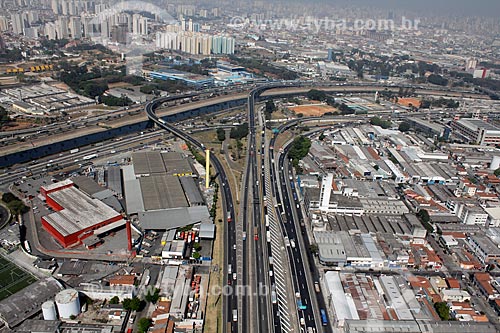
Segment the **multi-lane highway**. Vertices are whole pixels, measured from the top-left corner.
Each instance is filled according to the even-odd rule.
[[[252,91],[249,95],[247,104],[248,108],[248,125],[249,130],[248,145],[248,155],[246,168],[245,201],[251,207],[250,211],[245,213],[250,213],[252,217],[251,222],[247,224],[247,230],[249,230],[251,238],[254,243],[251,244],[252,252],[248,252],[252,266],[251,272],[254,292],[252,296],[253,299],[251,303],[254,310],[251,316],[253,322],[255,326],[252,330],[260,332],[269,332],[271,327],[270,325],[272,313],[269,311],[270,297],[268,293],[263,292],[263,287],[269,287],[268,278],[269,270],[266,264],[267,250],[265,246],[265,230],[263,227],[263,221],[261,207],[261,199],[262,199],[259,181],[257,154],[257,143],[256,134],[257,130],[255,112],[255,95],[261,92],[259,88]]]
[[[30,138],[26,137],[24,142],[15,142],[5,146],[0,153],[0,162],[6,166],[8,162],[8,155],[28,151],[34,148],[67,140],[73,140],[83,136],[107,131],[111,128],[130,126],[143,122],[148,119],[138,111],[132,110],[120,110],[110,115],[91,117],[84,119],[73,120],[69,123],[63,122],[52,126],[50,131],[40,128],[44,133],[32,133]],[[243,88],[239,88],[229,94],[217,92],[193,92],[189,94],[174,96],[169,101],[169,109],[158,113],[159,117],[172,116],[176,117],[181,114],[205,107],[216,110],[217,105],[231,103],[238,101],[243,102],[248,96],[248,91]],[[325,90],[334,93],[350,94],[361,93],[370,93],[385,90],[397,93],[400,86],[391,86],[375,83],[354,83],[338,84],[332,83],[290,82],[268,90],[261,95],[266,97],[300,95],[312,88]],[[416,86],[416,94],[457,97],[488,98],[483,95],[469,91],[452,90],[423,86]]]
[[[225,257],[226,267],[224,267],[224,275],[228,277],[228,284],[231,283],[232,274],[237,272],[229,272],[227,267],[236,267],[237,260],[234,248],[236,242],[235,223],[229,221],[234,218],[235,214],[233,203],[233,198],[230,186],[224,169],[221,163],[215,154],[210,154],[210,160],[219,178],[223,210],[226,221],[224,222],[226,239]],[[158,117],[155,113],[155,108],[172,98],[164,98],[153,101],[146,106],[146,111],[149,119],[153,121],[155,124],[187,142],[188,142],[198,149],[204,151],[206,147],[195,139]],[[233,320],[234,310],[237,310],[237,296],[234,292],[227,295],[223,295],[225,298],[223,316],[223,322],[229,324],[224,326],[225,330],[235,333],[238,329],[236,324],[238,320]],[[234,288],[237,281],[232,282]]]
[[[253,293],[240,297],[234,292],[224,295],[223,323],[225,332],[282,332],[291,332],[299,330],[321,332],[321,322],[318,309],[324,306],[324,301],[313,292],[313,280],[307,259],[307,244],[302,237],[301,222],[303,218],[293,176],[290,172],[286,155],[287,147],[282,151],[275,152],[276,135],[268,142],[262,120],[255,115],[256,100],[260,95],[268,97],[303,93],[312,87],[299,86],[295,83],[263,85],[251,91],[247,99],[249,129],[247,162],[242,189],[240,219],[236,218],[232,194],[223,166],[214,154],[210,154],[211,162],[219,177],[222,202],[224,213],[226,242],[224,254],[224,275],[233,291],[238,286],[243,286],[242,290],[251,285]],[[86,156],[99,154],[99,158],[114,155],[121,146],[126,147],[132,143],[155,138],[159,133],[145,133],[143,138],[131,138],[122,142],[110,142],[97,147],[81,150],[72,154],[66,153],[52,159],[41,159],[33,164],[32,170],[20,169],[14,174],[5,174],[0,181],[0,185],[5,185],[32,172],[40,173],[56,165],[63,167],[74,165],[80,160],[88,162]],[[242,98],[242,94],[219,97],[199,103],[194,103],[156,114],[155,110],[165,103],[173,107],[177,102],[196,97],[197,93],[156,99],[146,105],[147,117],[158,126],[191,144],[197,149],[204,150],[205,146],[178,128],[166,122],[162,117],[184,112],[207,105],[214,105],[221,101],[225,103]],[[368,85],[352,84],[339,86],[317,87],[332,92],[368,93],[384,89],[381,85]],[[419,89],[422,94],[452,95],[450,91],[441,91],[434,89]],[[280,132],[289,128],[301,120],[296,120],[280,127]],[[262,133],[260,155],[257,149],[257,135]],[[453,92],[463,97],[470,92]],[[145,121],[141,116],[129,121]],[[384,87],[390,90],[396,90],[400,87]],[[241,223],[237,233],[237,220]],[[258,118],[259,126],[255,125]],[[24,146],[27,151],[31,148]]]

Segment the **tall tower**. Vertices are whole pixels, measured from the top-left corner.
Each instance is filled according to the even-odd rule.
[[[205,187],[208,188],[209,188],[210,184],[210,150],[208,149],[206,149],[206,157],[205,155],[206,161],[206,180]]]

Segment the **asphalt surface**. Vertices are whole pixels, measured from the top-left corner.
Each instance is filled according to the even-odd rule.
[[[236,243],[235,222],[228,223],[227,216],[231,216],[231,219],[234,220],[235,214],[233,204],[233,197],[225,171],[215,154],[210,154],[210,160],[219,177],[223,211],[226,218],[225,226],[226,242],[225,260],[227,264],[224,271],[228,277],[228,284],[231,278],[228,273],[228,266],[237,267],[237,263],[236,252],[232,249]],[[205,147],[203,144],[156,116],[154,109],[165,102],[175,99],[175,97],[168,97],[154,100],[146,106],[146,111],[149,119],[152,120],[155,124],[187,142],[188,142],[198,149],[204,151]],[[231,327],[230,331],[234,333],[238,331],[237,326],[233,320],[233,310],[237,308],[237,296],[234,292],[228,295],[224,295],[225,299],[223,317],[224,329],[227,330],[228,326],[226,323],[231,323]],[[233,289],[237,281],[232,281]]]
[[[249,151],[249,156],[246,173],[252,178],[251,188],[252,198],[251,203],[253,220],[251,226],[253,238],[255,242],[254,262],[255,266],[255,286],[257,291],[261,290],[261,286],[270,287],[267,278],[269,272],[269,268],[265,264],[264,258],[266,257],[265,238],[266,231],[263,227],[261,209],[261,202],[262,198],[259,179],[257,159],[255,112],[255,98],[260,92],[262,88],[257,88],[251,92],[248,98],[248,111],[249,133],[248,141]],[[257,310],[253,317],[259,332],[269,332],[269,294],[258,292],[255,299]]]

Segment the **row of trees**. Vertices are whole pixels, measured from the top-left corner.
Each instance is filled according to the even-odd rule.
[[[151,83],[144,85],[140,88],[140,92],[147,94],[152,94],[159,95],[161,91],[165,91],[170,93],[174,93],[178,91],[184,91],[190,88],[185,84],[180,81],[174,80],[156,80]]]
[[[148,291],[145,297],[145,300],[142,300],[137,297],[129,298],[123,300],[122,303],[123,309],[130,311],[141,311],[145,308],[146,302],[155,304],[159,300],[160,296],[160,289],[157,288],[153,291]],[[150,318],[145,317],[139,320],[137,325],[139,333],[146,333],[153,322]],[[115,296],[109,300],[109,304],[119,304],[119,300],[118,296]]]
[[[425,99],[421,101],[421,105],[420,108],[429,109],[427,108],[434,107],[457,108],[460,106],[459,102],[452,99],[448,99],[444,98],[440,97],[442,98],[434,99]]]
[[[448,84],[448,80],[445,78],[438,74],[432,74],[428,76],[427,81],[432,84],[443,86],[447,86]]]
[[[233,61],[253,72],[256,72],[263,75],[267,74],[282,80],[294,80],[299,78],[298,74],[285,68],[272,66],[266,61],[261,60],[252,58],[240,58],[231,54],[228,58]]]
[[[338,109],[342,115],[354,114],[355,110],[351,108],[347,105],[344,103],[338,103],[335,99],[335,98],[328,94],[324,91],[315,89],[311,89],[307,94],[306,97],[310,100],[316,100],[321,102],[325,102],[328,105],[334,107]]]
[[[99,98],[101,102],[108,106],[127,106],[133,104],[132,100],[126,96],[117,97],[109,95],[110,96],[104,95],[103,95]]]

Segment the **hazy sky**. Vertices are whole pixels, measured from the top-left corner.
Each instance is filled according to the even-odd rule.
[[[360,4],[360,5],[377,6],[388,9],[392,8],[414,10],[424,14],[427,12],[431,15],[442,14],[459,14],[467,16],[485,15],[495,17],[500,17],[500,0],[347,0],[319,0],[319,1],[333,4],[338,3],[345,3],[353,5]]]

